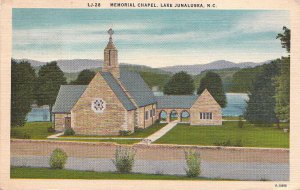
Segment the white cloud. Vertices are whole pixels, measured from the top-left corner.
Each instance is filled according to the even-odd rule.
[[[256,14],[258,15],[252,16],[242,17],[237,23],[236,28],[235,26],[234,30],[239,31],[246,33],[261,32],[267,32],[271,31],[278,32],[282,29],[283,26],[289,26],[289,19],[287,15],[286,14],[278,13],[273,11],[273,12],[262,13]]]

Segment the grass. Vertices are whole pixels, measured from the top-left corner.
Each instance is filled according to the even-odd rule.
[[[214,146],[220,144],[224,144],[228,146],[258,147],[281,148],[289,148],[289,133],[284,133],[282,129],[277,129],[274,125],[270,127],[265,127],[262,125],[258,125],[250,124],[246,122],[243,128],[238,128],[238,121],[226,121],[228,122],[223,122],[223,126],[191,126],[187,124],[179,124],[157,141],[153,143],[162,144],[176,144],[193,145],[197,145]],[[283,128],[288,124],[281,124]],[[228,143],[226,142],[231,141]]]
[[[237,116],[223,116],[223,120],[239,120],[239,117]],[[242,119],[244,119],[243,117]]]
[[[144,180],[215,180],[208,178],[190,178],[183,176],[168,175],[154,174],[148,174],[132,173],[124,174],[113,172],[100,172],[88,171],[66,170],[67,169],[58,170],[46,168],[37,168],[17,167],[12,167],[10,177],[13,178],[22,178],[45,179],[109,179]]]
[[[182,119],[181,117],[181,122],[190,122],[190,117],[183,117]]]
[[[149,128],[141,129],[135,129],[135,132],[131,134],[124,136],[92,136],[84,135],[66,136],[60,136],[63,137],[70,137],[87,138],[89,137],[94,138],[100,138],[102,137],[109,138],[107,137],[112,138],[144,138],[149,136],[157,131],[166,125],[168,124],[160,123],[154,123],[153,125],[148,127]]]
[[[52,140],[59,141],[74,141],[79,142],[77,141],[86,142],[113,142],[119,144],[132,144],[140,142],[142,140],[136,139],[79,139],[81,138],[76,139],[60,138],[56,139],[52,139]]]
[[[99,137],[120,138],[144,138],[151,135],[152,134],[160,129],[166,125],[167,124],[165,124],[156,123],[151,126],[145,129],[136,129],[135,133],[125,136],[79,136],[81,135],[75,136],[63,136],[60,138],[54,140],[72,141],[93,142],[114,142],[120,144],[132,144],[142,141],[138,139],[79,139],[82,138]],[[53,134],[55,133],[48,132],[47,128],[52,126],[52,122],[28,122],[22,127],[15,127],[11,129],[11,136],[12,138],[23,139],[25,138],[30,139],[47,139],[48,136]],[[76,139],[68,139],[70,138],[78,138]]]
[[[26,122],[24,126],[22,127],[12,127],[11,130],[11,138],[24,138],[24,135],[29,135],[30,139],[46,139],[47,136],[54,134],[55,133],[48,132],[47,128],[52,126],[52,123],[50,122]]]

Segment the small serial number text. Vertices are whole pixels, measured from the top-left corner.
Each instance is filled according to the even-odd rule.
[[[101,7],[101,3],[87,3],[87,6],[90,7]]]

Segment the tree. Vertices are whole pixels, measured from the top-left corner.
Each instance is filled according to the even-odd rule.
[[[18,63],[14,60],[11,60],[11,116],[11,126],[23,126],[26,121],[26,116],[31,109],[31,104],[33,103],[34,97],[34,85],[36,78],[34,70],[31,66],[29,62],[25,61],[20,61],[22,62]]]
[[[164,87],[164,94],[171,95],[189,95],[193,94],[195,89],[194,85],[194,81],[191,75],[187,74],[187,73],[182,71],[173,75],[169,81],[168,81]]]
[[[280,39],[282,47],[286,49],[289,54],[290,50],[290,29],[286,28],[288,27],[283,26],[283,31],[285,32],[281,33],[277,34],[277,35],[276,39]]]
[[[86,69],[84,70],[82,70],[79,74],[76,80],[70,82],[72,83],[69,84],[80,85],[88,85],[95,75],[96,73],[93,71]]]
[[[257,75],[257,77],[255,80],[254,85],[249,94],[249,100],[247,101],[247,105],[246,110],[244,115],[245,119],[252,123],[259,123],[268,124],[272,123],[277,122],[277,118],[275,112],[275,98],[274,96],[275,92],[274,77],[278,76],[279,68],[278,62],[281,60],[272,61],[270,64],[265,64],[261,73]]]
[[[276,114],[279,120],[282,120],[289,121],[290,113],[289,115],[290,103],[290,98],[289,100],[290,92],[290,57],[282,57],[281,59],[280,70],[280,74],[275,79],[276,92],[275,95],[276,104],[275,109]],[[281,41],[282,47],[286,49],[289,54],[290,50],[290,29],[284,26],[283,28],[284,32],[283,33],[279,33],[276,38],[277,39],[279,38]]]
[[[288,57],[284,58],[284,56],[281,60],[280,67],[280,74],[276,77],[275,78],[275,89],[276,91],[275,96],[276,104],[275,108],[275,112],[279,120],[282,120],[289,121],[290,117],[290,111],[289,113],[290,107],[290,58]]]
[[[37,102],[39,106],[43,105],[47,105],[49,106],[50,116],[50,121],[52,121],[52,107],[55,102],[56,98],[57,95],[61,85],[66,84],[66,79],[62,70],[58,67],[56,62],[51,62],[44,65],[39,70],[38,74],[36,90],[36,96]]]
[[[219,104],[222,108],[226,107],[227,102],[225,93],[223,87],[222,81],[219,75],[213,72],[210,71],[206,73],[206,75],[200,80],[200,84],[197,93],[198,94],[200,95],[206,89],[207,89]]]

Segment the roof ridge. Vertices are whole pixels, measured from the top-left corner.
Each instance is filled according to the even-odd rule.
[[[103,77],[106,82],[110,87],[116,95],[125,108],[128,110],[126,107],[126,103],[122,101],[121,96],[120,98],[117,92],[116,94],[116,92],[109,82],[103,74],[107,74],[107,76],[109,76],[113,81],[114,82],[120,87],[121,91],[125,94],[125,98],[130,102],[131,105],[132,103],[132,108],[133,106],[135,110],[137,108],[134,104],[130,99],[126,93],[123,89],[122,87],[114,76],[109,72],[100,72],[100,73]]]

